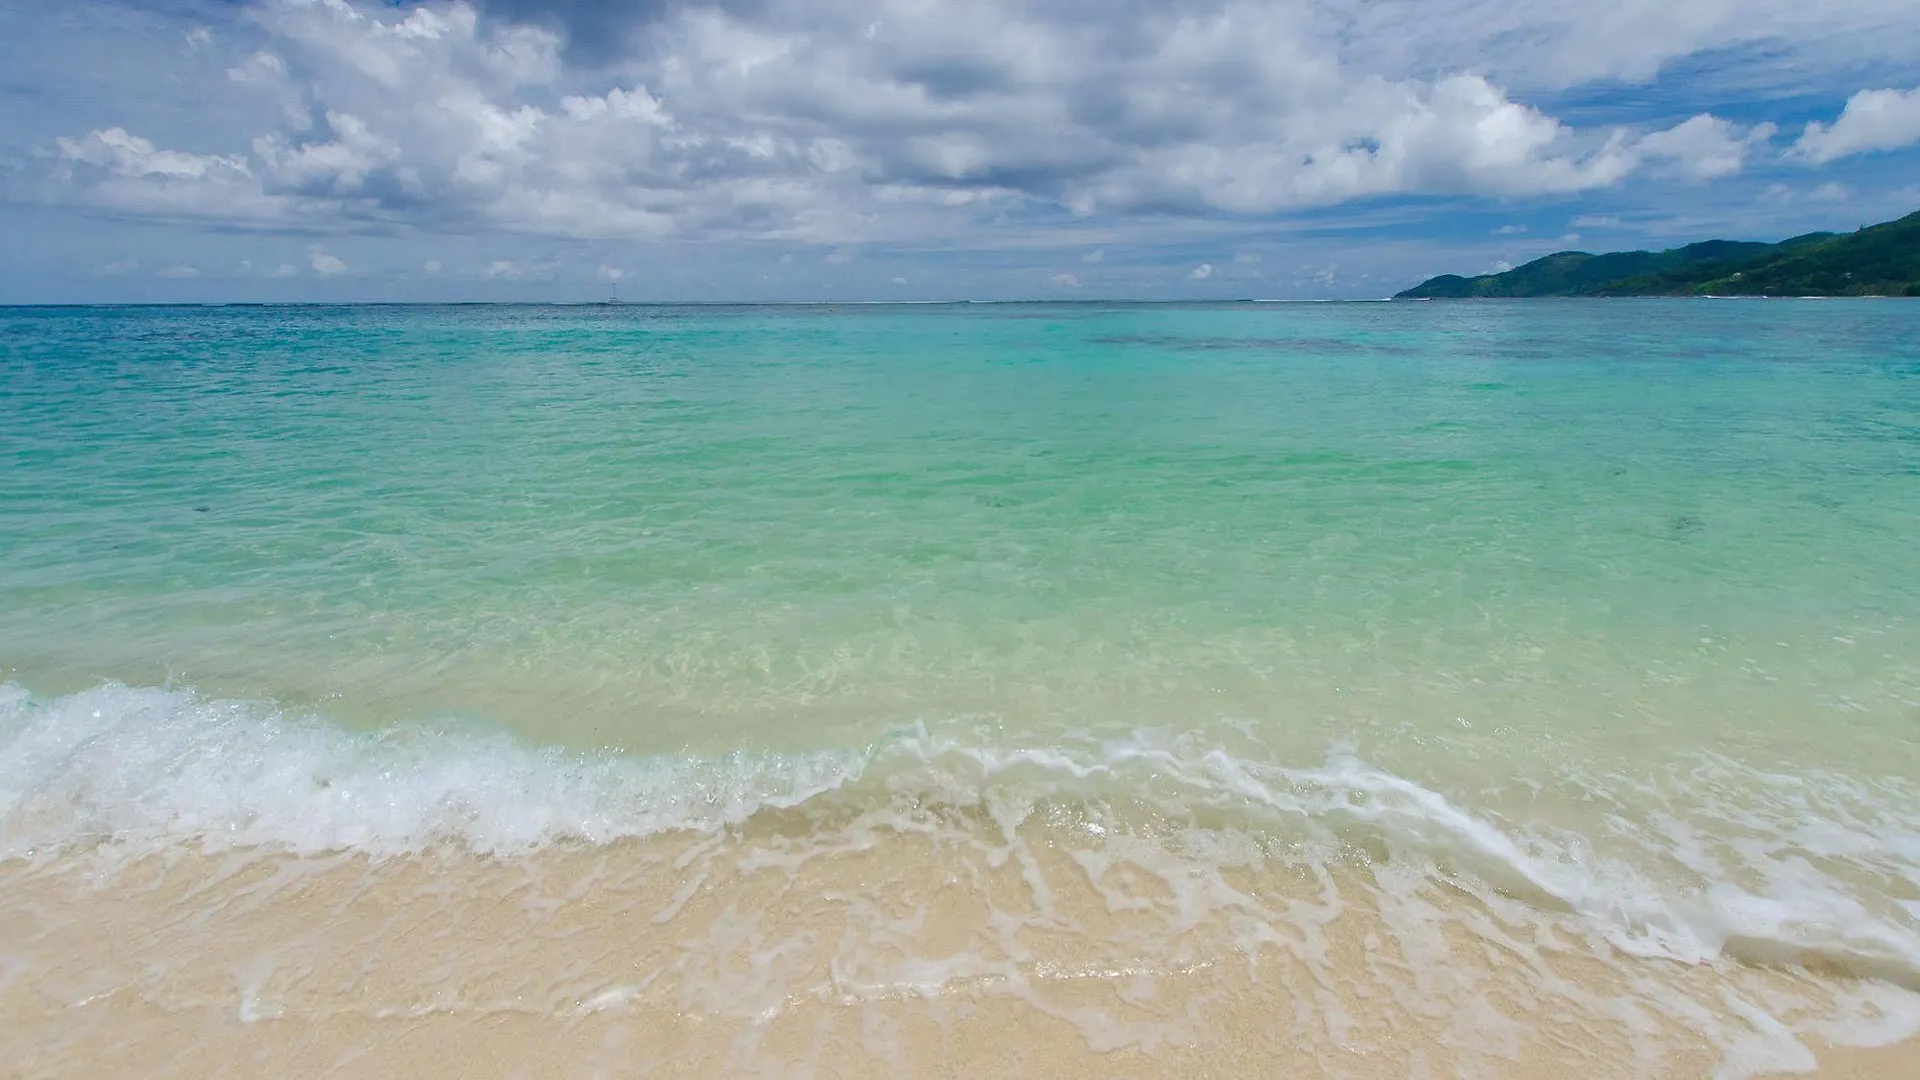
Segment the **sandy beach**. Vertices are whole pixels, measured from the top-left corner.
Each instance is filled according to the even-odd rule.
[[[221,308],[0,312],[18,392],[0,396],[0,428],[22,446],[0,484],[0,1074],[26,1076],[1247,1076],[1641,1080],[1920,1075],[1920,653],[1914,306],[1864,301],[1740,304],[965,305],[858,308]]]
[[[1438,880],[1406,889],[1406,866],[1350,851],[1327,873],[1247,852],[1196,888],[1173,867],[1116,844],[1109,860],[1033,828],[1000,851],[880,832],[825,850],[782,839],[777,823],[759,836],[662,838],[505,862],[451,854],[386,859],[176,855],[123,861],[98,852],[0,871],[0,919],[8,928],[0,1017],[0,1050],[13,1076],[955,1076],[1680,1077],[1805,1073],[1870,1080],[1910,1076],[1920,1060],[1910,996],[1810,963],[1696,962],[1628,956],[1561,916],[1514,897]]]

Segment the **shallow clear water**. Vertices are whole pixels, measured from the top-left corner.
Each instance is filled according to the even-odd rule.
[[[842,843],[851,819],[910,835],[929,813],[947,829],[1092,855],[1130,837],[1186,872],[1218,862],[1192,831],[1301,867],[1409,865],[1408,896],[1448,879],[1522,899],[1632,958],[1827,966],[1897,989],[1920,980],[1920,305],[1905,302],[1629,302],[1421,304],[791,308],[352,308],[6,309],[0,319],[0,861],[200,851],[417,853],[447,845],[500,856],[695,830],[752,846],[758,828]],[[1160,960],[1179,919],[1114,946]]]

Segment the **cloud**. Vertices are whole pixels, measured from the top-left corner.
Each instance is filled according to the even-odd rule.
[[[168,279],[180,280],[197,278],[201,275],[199,269],[191,265],[180,264],[166,267],[157,271],[157,276]]]
[[[246,156],[199,154],[159,148],[154,143],[117,127],[95,130],[82,137],[56,137],[51,178],[84,203],[151,218],[193,218],[223,220],[259,216],[265,209]]]
[[[168,182],[233,180],[248,177],[248,161],[241,155],[201,155],[157,148],[151,141],[130,134],[122,128],[114,127],[95,131],[78,138],[58,137],[55,144],[64,163],[74,166],[90,167],[108,178],[150,180],[159,186]]]
[[[1841,114],[1833,124],[1809,123],[1793,148],[1793,155],[1810,163],[1819,164],[1860,153],[1900,149],[1920,142],[1920,86],[1906,91],[1891,89],[1863,90],[1848,99]]]
[[[163,148],[121,126],[58,138],[52,198],[96,209],[258,228],[387,232],[399,225],[460,234],[501,230],[578,238],[735,238],[837,245],[924,236],[953,236],[1025,215],[1262,214],[1392,194],[1558,195],[1616,184],[1639,163],[1623,132],[1574,130],[1477,73],[1403,69],[1361,49],[1345,58],[1327,51],[1328,20],[1381,30],[1361,8],[1333,2],[1325,19],[1289,5],[1191,0],[1098,14],[1079,4],[989,0],[966,12],[897,0],[660,5],[612,69],[569,68],[565,31],[580,18],[533,19],[531,7],[500,7],[491,19],[460,1],[391,9],[341,0],[260,0],[248,9],[258,40],[223,42],[228,93],[282,102],[281,125],[266,130],[203,132],[204,152]]]
[[[100,268],[100,273],[109,276],[122,276],[136,271],[140,265],[138,260],[134,258],[124,258],[106,264]]]
[[[1050,284],[1059,288],[1075,288],[1081,284],[1076,274],[1062,272],[1052,275],[1049,279]]]
[[[601,265],[598,269],[596,277],[598,281],[605,284],[614,284],[619,282],[627,272],[622,268],[605,265]]]
[[[1210,131],[1205,138],[1144,148],[1126,165],[1093,175],[1069,192],[1068,204],[1079,208],[1213,210],[1252,214],[1300,206],[1328,205],[1369,196],[1413,193],[1526,195],[1573,192],[1610,185],[1630,173],[1636,162],[1621,132],[1586,147],[1571,129],[1533,108],[1509,100],[1500,89],[1478,75],[1456,75],[1428,84],[1395,84],[1365,79],[1354,85],[1309,85],[1287,88],[1298,108],[1261,117],[1238,117],[1237,131]],[[1220,127],[1218,121],[1194,116],[1191,121],[1201,130]]]
[[[1584,214],[1574,217],[1570,222],[1570,227],[1575,229],[1588,228],[1619,228],[1622,224],[1621,218],[1615,215]]]
[[[892,284],[904,286],[908,283],[908,279],[903,276],[896,276],[892,278]]]
[[[980,60],[970,48],[997,26],[1015,26],[1023,39],[1006,52],[1034,52],[1026,43],[1039,33],[1071,32],[1120,57],[1151,46],[1165,26],[1227,14],[1242,33],[1255,32],[1262,14],[1350,65],[1400,79],[1436,70],[1483,70],[1530,87],[1565,87],[1599,80],[1640,82],[1653,78],[1674,61],[1700,52],[1749,49],[1742,70],[1769,61],[1790,69],[1856,65],[1875,57],[1905,62],[1918,38],[1910,0],[1831,0],[1818,6],[1792,0],[1625,0],[1612,4],[1489,3],[1484,0],[1321,0],[1295,5],[1236,3],[1229,0],[1158,0],[1154,3],[982,2],[962,14],[939,10],[935,5],[881,2],[816,4],[786,0],[480,0],[485,13],[508,22],[534,22],[553,29],[582,60],[599,64],[626,55],[636,42],[668,32],[691,11],[715,11],[767,31],[799,29],[808,15],[853,42],[892,47],[910,61],[929,51],[949,63],[922,65],[929,87],[944,92],[999,84],[1024,64]]]
[[[1104,249],[1098,249],[1081,255],[1081,261],[1086,264],[1093,265],[1097,265],[1103,263],[1106,257]]]
[[[534,260],[498,258],[470,268],[470,272],[487,281],[546,282],[554,280],[560,268],[560,259],[550,256]]]
[[[286,78],[289,72],[285,61],[275,53],[263,50],[254,53],[236,65],[227,68],[226,75],[230,81],[246,85],[270,85]]]
[[[1528,226],[1524,224],[1505,224],[1493,230],[1491,234],[1503,236],[1523,234],[1528,231]]]
[[[1194,280],[1205,280],[1211,277],[1215,269],[1211,264],[1203,263],[1194,268],[1190,273],[1189,277]]]
[[[441,261],[437,259],[428,259],[422,265],[424,272],[430,275],[437,275],[442,271],[443,265]]]
[[[283,262],[266,272],[265,276],[274,279],[282,279],[294,277],[298,272],[296,267],[292,264]]]
[[[1379,70],[1472,69],[1524,90],[1564,88],[1593,83],[1645,83],[1671,71],[1676,62],[1713,54],[1724,62],[1689,65],[1688,82],[1716,81],[1723,87],[1769,86],[1863,65],[1910,66],[1909,57],[1920,52],[1920,22],[1914,18],[1911,0],[1832,0],[1818,5],[1789,0],[1621,0],[1615,3],[1491,3],[1484,0],[1319,0],[1343,33],[1345,55]]]
[[[1849,201],[1856,197],[1856,191],[1849,185],[1838,182],[1825,182],[1808,189],[1800,189],[1784,183],[1775,183],[1768,186],[1761,196],[1763,202],[1777,206],[1785,206],[1808,203],[1824,203],[1829,204]],[[1902,197],[1901,202],[1909,201]]]
[[[1744,127],[1710,114],[1699,114],[1673,127],[1647,135],[1637,143],[1637,152],[1650,159],[1667,164],[1680,175],[1689,180],[1704,181],[1732,175],[1741,171],[1751,150],[1769,141],[1777,129],[1770,122]]]
[[[1702,182],[1736,175],[1766,157],[1772,131],[1704,114],[1646,134],[1648,102],[1741,101],[1763,116],[1768,97],[1721,88],[1845,77],[1847,89],[1893,82],[1881,74],[1920,49],[1911,0],[1799,0],[1513,4],[1476,0],[982,0],[961,10],[917,0],[230,0],[199,15],[217,25],[194,48],[111,73],[116,92],[18,127],[20,191],[101,219],[145,219],[326,238],[348,233],[383,238],[353,247],[356,273],[377,273],[380,244],[459,252],[433,237],[520,234],[480,249],[531,266],[546,238],[771,243],[811,261],[895,243],[928,251],[1023,246],[1063,248],[1006,273],[1027,283],[1076,258],[1122,260],[1145,233],[1195,245],[1207,253],[1272,242],[1226,226],[1402,197],[1562,198],[1660,175]],[[1835,122],[1809,126],[1793,153],[1811,163],[1889,141],[1876,93],[1905,108],[1912,90],[1858,94]],[[1618,87],[1678,73],[1687,79],[1629,96]],[[150,14],[173,42],[189,25],[176,14]],[[599,259],[584,250],[570,266],[586,281]],[[392,265],[420,266],[414,251]]]
[[[338,276],[348,273],[350,268],[344,261],[335,256],[320,250],[316,250],[310,253],[309,262],[312,269],[317,275],[324,277]]]

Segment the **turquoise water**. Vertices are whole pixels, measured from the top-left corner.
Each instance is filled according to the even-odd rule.
[[[1310,968],[1327,959],[1306,908],[1250,900],[1319,880],[1318,911],[1357,911],[1404,948],[1386,963],[1315,976],[1438,1017],[1478,1001],[1420,977],[1436,939],[1477,937],[1525,961],[1493,972],[1595,1026],[1650,1012],[1725,1054],[1724,1076],[1791,1059],[1798,1034],[1872,1042],[1920,1021],[1920,303],[1636,301],[1187,306],[74,308],[0,310],[0,858],[15,891],[91,852],[246,851],[299,860],[347,850],[390,859],[459,847],[507,861],[646,837],[710,836],[695,865],[779,866],[873,852],[903,889],[1023,866],[1033,910],[1003,907],[968,959],[831,912],[841,959],[918,995],[1027,993],[1066,961],[998,934],[1078,931],[1105,971],[1195,973],[1196,940],[1248,953],[1296,939]],[[744,887],[725,910],[755,910],[767,939],[752,1000],[800,1001],[826,978],[792,960],[820,944],[832,889],[777,911]],[[597,1001],[596,955],[531,939],[509,962]],[[42,981],[99,962],[47,945],[1,961]],[[491,878],[478,877],[436,920],[492,927]],[[1165,889],[1117,900],[1105,867],[1126,864]],[[1532,976],[1568,959],[1558,941],[1617,981]],[[1074,1012],[1093,1047],[1126,1044],[1125,1024]],[[1080,871],[1106,900],[1075,910],[1055,887]],[[172,1010],[164,985],[129,972],[131,992]],[[188,965],[210,945],[182,938],[165,962]],[[327,951],[386,950],[385,939],[344,937]],[[629,884],[644,895],[653,864],[632,856]],[[1002,981],[926,983],[934,968]],[[8,916],[59,926],[58,906]]]
[[[0,317],[6,469],[0,480],[0,665],[17,684],[57,694],[109,679],[319,708],[354,726],[450,715],[503,724],[541,741],[642,752],[854,746],[903,721],[985,713],[1039,732],[1056,723],[1187,725],[1238,716],[1322,741],[1344,722],[1615,725],[1621,701],[1679,713],[1642,717],[1678,747],[1839,727],[1908,747],[1916,716],[1915,613],[1920,612],[1920,309],[1897,303],[1651,303],[1165,307],[15,309]]]

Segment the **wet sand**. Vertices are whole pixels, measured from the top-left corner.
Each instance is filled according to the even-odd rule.
[[[1274,858],[1246,858],[1191,893],[1129,856],[1101,862],[1037,833],[1010,854],[903,836],[821,850],[775,829],[746,844],[737,836],[674,837],[497,860],[449,853],[402,858],[71,854],[0,867],[0,1057],[14,1076],[907,1076],[1692,1077],[1804,1072],[1866,1080],[1920,1075],[1920,1044],[1834,1045],[1896,1039],[1910,1029],[1911,994],[1848,974],[1719,958],[1696,964],[1621,955],[1563,915],[1442,878],[1409,886],[1397,861],[1350,851],[1320,871]]]

